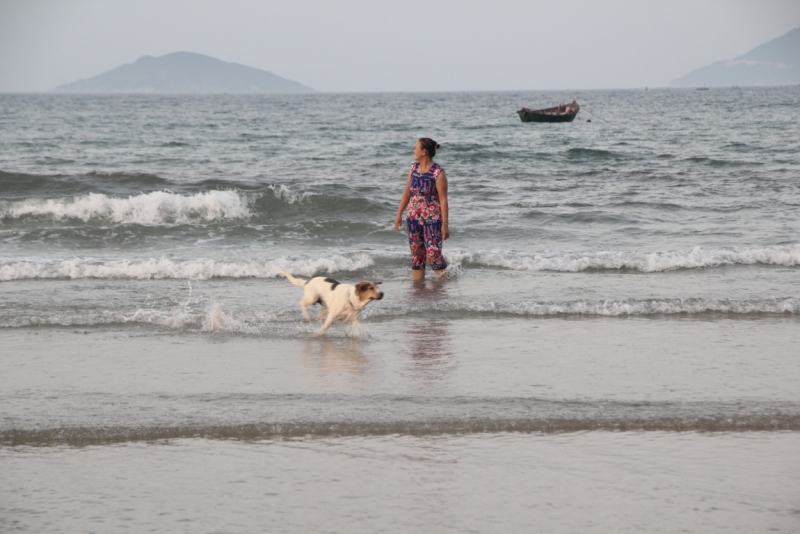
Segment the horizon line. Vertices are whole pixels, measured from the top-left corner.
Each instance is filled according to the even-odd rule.
[[[532,92],[561,91],[573,91],[577,92],[650,90],[697,90],[695,86],[631,86],[627,87],[597,88],[578,89],[574,88],[536,89],[499,89],[477,90],[413,90],[335,91],[313,90],[309,92],[272,92],[250,93],[222,92],[194,93],[166,92],[61,92],[55,90],[37,91],[0,91],[0,95],[53,95],[76,96],[209,96],[221,95],[232,96],[264,96],[297,95],[308,96],[326,94],[425,94],[468,93],[509,93]],[[800,84],[790,84],[762,85],[742,85],[704,86],[710,89],[753,88],[767,89],[800,86]]]

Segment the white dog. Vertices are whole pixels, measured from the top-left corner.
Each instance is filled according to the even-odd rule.
[[[276,273],[285,276],[292,284],[304,288],[304,294],[300,303],[305,320],[311,321],[308,306],[318,304],[323,306],[318,317],[325,321],[319,333],[324,334],[335,320],[351,321],[353,326],[357,326],[358,317],[362,309],[373,300],[382,300],[383,292],[379,291],[377,287],[381,282],[363,281],[355,285],[342,284],[330,278],[316,277],[309,280],[299,279],[284,271]]]

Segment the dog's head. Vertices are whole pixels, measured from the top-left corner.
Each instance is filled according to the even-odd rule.
[[[383,292],[378,289],[378,285],[382,284],[380,282],[363,281],[355,285],[355,294],[360,301],[365,305],[372,300],[381,300],[383,297]]]

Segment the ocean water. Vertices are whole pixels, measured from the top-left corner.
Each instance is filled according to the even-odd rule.
[[[798,531],[800,517],[800,87],[682,90],[497,93],[159,96],[0,95],[0,531],[374,532],[504,532],[535,528],[556,532]],[[451,238],[444,243],[449,279],[412,284],[406,237],[391,228],[417,137],[431,136],[442,145],[436,156],[449,178]],[[380,280],[386,297],[367,306],[359,329],[337,324],[322,338],[300,316],[300,290],[276,275],[282,269],[304,277],[324,275],[345,282]],[[522,124],[514,112],[520,107],[544,107],[575,98],[584,107],[573,124]]]

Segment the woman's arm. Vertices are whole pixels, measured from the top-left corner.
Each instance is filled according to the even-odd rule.
[[[449,239],[449,227],[448,223],[449,219],[449,210],[447,193],[448,191],[448,184],[445,172],[442,170],[439,174],[436,180],[436,185],[440,204],[442,220],[442,234],[443,240]]]
[[[402,215],[410,200],[411,171],[409,171],[405,189],[401,198],[395,220],[394,225],[394,229],[399,232],[402,224]]]

